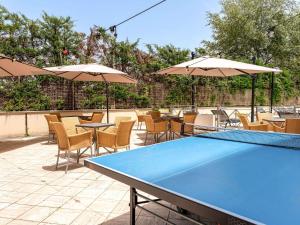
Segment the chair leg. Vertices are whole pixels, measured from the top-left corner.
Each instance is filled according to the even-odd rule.
[[[78,149],[77,152],[77,165],[79,163],[80,149]]]
[[[92,157],[93,155],[93,150],[92,146],[90,146],[91,154]],[[95,153],[96,155],[96,152]]]
[[[50,142],[50,136],[51,134],[49,132],[48,137],[48,145]]]
[[[58,167],[59,158],[60,154],[60,149],[58,148],[57,160],[56,165],[56,171]]]
[[[67,156],[67,163],[65,173],[66,175],[67,173],[70,160],[70,151],[68,151]]]
[[[146,132],[145,141],[144,140],[144,145],[146,145],[148,134],[148,132]]]

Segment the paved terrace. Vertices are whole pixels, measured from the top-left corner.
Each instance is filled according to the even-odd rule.
[[[65,166],[56,171],[55,166],[57,152],[57,148],[56,144],[48,144],[45,137],[30,137],[26,138],[11,139],[0,143],[0,225],[47,225],[65,224],[80,225],[96,225],[100,224],[111,225],[120,225],[129,224],[129,187],[84,167],[82,158],[79,166],[70,166],[67,174],[64,173]],[[165,209],[159,208],[149,203],[147,207],[153,210],[169,220],[178,224],[190,224]],[[137,216],[137,224],[165,224],[146,212],[138,211]],[[143,145],[144,136],[145,130],[139,131],[133,130],[132,139],[132,149],[139,147]],[[65,161],[62,158],[60,162]]]

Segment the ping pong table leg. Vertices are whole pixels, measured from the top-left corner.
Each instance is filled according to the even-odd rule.
[[[130,187],[130,225],[135,225],[135,212],[137,200],[136,189],[132,187]]]

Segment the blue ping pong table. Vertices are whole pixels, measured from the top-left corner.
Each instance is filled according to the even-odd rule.
[[[135,211],[137,207],[141,208],[144,201],[138,202],[141,198],[162,205],[161,199],[205,219],[203,223],[214,224],[255,224],[288,225],[300,224],[300,135],[243,131],[226,131],[200,135],[157,144],[120,153],[85,160],[85,165],[92,169],[126,184],[130,186],[130,224],[135,225]],[[142,195],[140,190],[158,198],[153,200]],[[183,213],[183,217],[187,217],[187,213]],[[195,223],[199,220],[190,219]],[[240,223],[230,222],[236,220]]]

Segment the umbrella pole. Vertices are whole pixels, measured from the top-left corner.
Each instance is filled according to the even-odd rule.
[[[75,84],[73,80],[72,85],[72,109],[75,110]]]
[[[251,103],[251,122],[254,122],[254,112],[255,96],[255,86],[256,80],[256,76],[255,74],[251,76],[252,80],[252,88]]]
[[[108,83],[107,82],[105,83],[106,89],[106,107],[107,119],[107,123],[109,123],[109,96]]]
[[[271,78],[271,83],[270,98],[270,111],[272,114],[273,104],[273,100],[274,86],[274,73],[272,73]]]
[[[191,75],[192,79],[192,94],[191,92],[192,96],[191,95],[192,100],[191,98],[192,102],[191,102],[192,104],[192,111],[196,110],[195,109],[195,97],[196,91],[195,80],[195,76],[193,75]],[[195,57],[195,52],[191,52],[191,59],[193,60]]]
[[[192,75],[192,83],[193,81],[192,86],[192,97],[191,95],[192,101],[192,110],[196,109],[195,108],[195,99],[196,87],[194,83],[195,83],[195,76]]]

